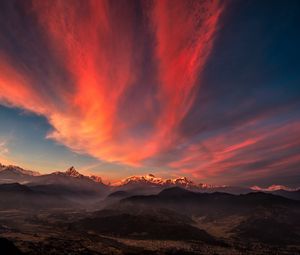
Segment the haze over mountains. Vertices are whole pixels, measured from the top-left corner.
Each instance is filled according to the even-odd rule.
[[[163,179],[150,174],[143,176],[132,176],[118,182],[111,184],[104,184],[100,176],[86,176],[80,173],[72,166],[64,172],[58,171],[48,174],[43,175],[35,171],[27,170],[17,166],[10,166],[0,165],[0,191],[6,193],[10,190],[14,195],[9,203],[3,203],[2,206],[14,208],[14,204],[19,205],[21,200],[22,207],[33,208],[38,208],[40,204],[46,207],[50,205],[44,203],[45,199],[51,202],[54,207],[59,207],[63,204],[73,207],[80,208],[99,209],[128,197],[139,195],[152,195],[157,194],[166,188],[177,187],[196,192],[206,193],[223,192],[236,195],[262,191],[264,192],[282,196],[291,199],[300,200],[300,189],[292,189],[281,185],[271,186],[265,189],[257,187],[220,186],[204,184],[197,184],[193,182],[185,177],[170,179]],[[32,202],[27,204],[28,199]],[[20,197],[16,196],[17,193]]]
[[[283,185],[272,185],[266,188],[263,188],[258,186],[246,187],[238,186],[216,185],[201,183],[198,184],[185,177],[182,177],[170,179],[165,179],[157,177],[152,174],[131,176],[117,182],[105,184],[100,176],[93,175],[87,176],[80,173],[72,166],[64,172],[62,171],[58,171],[48,174],[43,175],[38,172],[24,169],[18,166],[9,165],[5,166],[0,163],[0,183],[12,183],[17,182],[21,184],[33,185],[34,184],[56,184],[75,185],[79,182],[80,184],[85,183],[93,186],[98,183],[101,186],[111,190],[123,188],[124,190],[138,188],[147,188],[151,187],[162,188],[174,186],[178,186],[190,190],[212,192],[219,191],[239,194],[254,191],[276,192],[281,190],[286,191],[298,191],[300,188],[293,189]]]
[[[0,235],[4,238],[2,242],[12,248],[11,240],[20,254],[64,254],[66,248],[68,254],[214,254],[251,254],[268,254],[275,249],[281,254],[300,254],[300,190],[295,190],[279,185],[263,189],[259,187],[238,187],[197,184],[184,177],[172,179],[163,179],[150,174],[143,176],[132,176],[111,185],[105,184],[99,176],[86,176],[80,173],[73,167],[64,172],[59,171],[44,175],[16,166],[0,166]],[[246,249],[248,253],[242,253]]]
[[[0,0],[0,162],[7,165],[0,164],[0,255],[204,255],[300,255],[300,0],[277,1],[243,0]]]

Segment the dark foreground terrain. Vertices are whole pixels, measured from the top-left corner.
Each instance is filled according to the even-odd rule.
[[[211,193],[192,192],[178,187],[169,188],[153,195],[130,195],[130,192],[119,192],[106,196],[101,200],[91,201],[85,198],[80,201],[75,201],[59,194],[48,194],[45,189],[35,189],[19,184],[7,184],[0,187],[0,232],[1,254],[26,254],[31,255],[70,254],[183,254],[226,254],[230,255],[239,254],[300,254],[300,202],[280,196],[259,192],[237,195],[217,192]]]

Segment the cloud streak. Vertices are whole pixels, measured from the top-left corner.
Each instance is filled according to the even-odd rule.
[[[169,172],[173,175],[188,175],[203,181],[222,184],[242,183],[252,185],[268,185],[285,179],[287,185],[297,183],[300,150],[299,123],[300,118],[299,61],[299,4],[283,5],[278,2],[270,13],[268,3],[251,2],[246,5],[242,2],[198,1],[164,0],[144,1],[106,0],[66,1],[59,0],[47,1],[36,0],[28,1],[0,1],[0,103],[10,107],[17,107],[46,118],[52,128],[46,137],[77,152],[90,155],[102,161],[103,165],[118,166],[116,171],[129,169],[144,169],[154,167],[156,171]],[[274,28],[270,30],[270,24],[280,24]]]
[[[48,84],[37,84],[32,74],[38,72],[39,66],[29,66],[23,69],[17,66],[10,56],[1,51],[0,99],[7,104],[23,108],[46,117],[55,130],[47,136],[77,151],[87,153],[102,160],[136,165],[171,146],[177,138],[177,129],[180,123],[194,102],[194,91],[199,85],[198,81],[212,47],[219,16],[222,10],[218,1],[209,2],[179,1],[175,4],[171,1],[154,1],[149,4],[145,2],[135,5],[126,1],[111,2],[107,1],[76,1],[71,5],[66,1],[32,1],[31,5],[22,7],[26,17],[30,16],[46,44],[50,55],[66,73],[64,77],[48,72]],[[128,93],[132,87],[138,87],[146,100],[133,106],[143,108],[144,112],[133,117],[131,121],[123,120],[121,104],[128,99]],[[147,136],[135,136],[136,125],[143,125],[145,113],[154,116],[148,126]],[[153,53],[149,60],[154,67],[153,72],[144,77],[140,64],[146,56],[146,51]],[[144,84],[150,81],[150,77],[156,77],[152,92],[147,91]],[[146,49],[142,46],[147,40],[152,41],[152,45]],[[136,33],[140,30],[147,30],[148,38],[142,33]],[[41,56],[44,52],[35,52]],[[136,25],[139,21],[143,25]]]
[[[293,175],[299,164],[300,159],[299,155],[300,149],[299,122],[296,121],[274,125],[263,124],[258,120],[253,122],[243,124],[238,127],[225,131],[220,134],[206,139],[202,139],[198,142],[189,145],[184,148],[178,160],[172,160],[169,164],[171,168],[176,168],[186,174],[190,174],[199,179],[213,179],[220,184],[225,182],[232,184],[244,182],[248,184],[253,183],[258,183],[267,180],[269,176],[278,176],[277,182],[283,176]]]

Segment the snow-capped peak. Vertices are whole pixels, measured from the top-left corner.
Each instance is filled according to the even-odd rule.
[[[189,180],[185,177],[178,177],[180,178],[171,179],[171,180],[174,184],[189,185],[194,185],[194,183],[190,180]]]
[[[40,173],[35,171],[27,170],[24,169],[20,167],[12,165],[5,166],[5,165],[0,164],[0,169],[1,173],[3,171],[8,171],[18,174],[20,174],[32,176],[40,176]]]
[[[140,183],[157,184],[163,184],[164,182],[165,181],[161,178],[158,178],[156,177],[152,174],[147,174],[149,175],[141,176],[132,176],[128,177],[120,182],[119,182],[115,184],[116,186],[129,184],[130,183]]]
[[[92,174],[89,178],[94,181],[99,183],[103,183],[102,178],[99,176],[93,175]]]
[[[67,175],[73,177],[78,177],[82,176],[73,166],[69,168],[65,173]]]
[[[198,186],[202,189],[206,189],[221,188],[225,188],[229,186],[225,185],[215,185],[203,183],[200,183]]]
[[[293,189],[283,185],[272,185],[266,188],[264,188],[257,186],[252,186],[251,189],[257,191],[275,191],[279,190],[294,191],[298,189]]]
[[[207,184],[201,184],[203,183],[197,184],[195,183],[186,177],[181,177],[166,179],[154,176],[153,174],[146,174],[148,175],[131,176],[120,181],[114,183],[110,185],[115,186],[122,186],[132,184],[146,184],[154,186],[161,186],[165,187],[174,186],[178,186],[184,188],[196,190],[207,190],[217,188],[221,188],[228,187],[224,185],[222,186],[218,186]]]
[[[196,186],[192,181],[187,179],[186,177],[182,177],[171,179],[165,179],[158,177],[157,177],[152,174],[146,174],[148,175],[136,176],[131,176],[119,182],[112,184],[115,186],[120,186],[128,184],[147,184],[161,186],[174,185],[183,186],[187,187]]]
[[[62,176],[68,176],[68,177],[84,179],[89,180],[94,182],[103,184],[102,178],[99,176],[93,175],[87,176],[82,174],[75,169],[76,168],[72,166],[64,172],[56,171],[58,172],[54,172],[51,174]]]

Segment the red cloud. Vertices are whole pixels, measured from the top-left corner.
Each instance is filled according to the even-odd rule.
[[[216,182],[223,183],[235,183],[241,180],[251,180],[268,177],[270,174],[277,175],[283,174],[288,175],[288,169],[293,170],[292,166],[299,166],[300,159],[297,148],[300,146],[300,136],[299,132],[300,126],[299,122],[293,122],[281,124],[277,126],[267,126],[269,125],[259,126],[261,121],[257,120],[250,123],[245,124],[216,136],[203,140],[199,143],[188,146],[184,153],[180,159],[169,164],[170,167],[192,175],[197,178],[208,179],[213,177]]]
[[[155,47],[149,51],[153,52],[154,63],[157,70],[152,75],[157,77],[156,92],[146,96],[147,100],[141,107],[153,111],[151,104],[157,101],[161,107],[150,124],[152,131],[145,137],[130,136],[132,123],[124,121],[120,115],[120,107],[131,87],[138,82],[143,87],[142,68],[140,64],[145,56],[141,42],[148,41],[135,30],[136,9],[130,6],[131,2],[120,1],[116,3],[109,1],[79,1],[70,3],[65,1],[54,1],[33,1],[32,11],[37,17],[37,21],[49,43],[53,55],[64,67],[70,75],[72,83],[72,89],[64,85],[64,80],[59,79],[52,74],[48,77],[55,88],[55,100],[49,87],[40,84],[40,91],[32,86],[33,80],[27,72],[16,69],[4,52],[0,60],[0,97],[1,101],[45,116],[55,130],[47,136],[77,151],[83,152],[107,161],[117,161],[129,164],[137,164],[167,148],[177,137],[177,128],[193,104],[195,92],[199,84],[198,80],[211,51],[218,21],[222,9],[217,1],[156,1],[144,12],[148,14],[147,25],[142,29],[150,29],[149,33],[153,35]],[[137,122],[142,116],[136,116],[132,118]],[[146,9],[146,4],[141,5]],[[37,66],[28,68],[40,68]]]
[[[167,143],[172,141],[167,139],[171,131],[175,129],[190,109],[194,101],[195,91],[198,86],[197,79],[201,79],[201,72],[211,51],[212,46],[218,19],[222,9],[217,1],[207,2],[201,1],[163,1],[155,1],[151,17],[154,26],[156,37],[156,55],[158,62],[159,78],[161,82],[158,97],[163,104],[163,108],[157,122],[157,129],[159,132],[157,140],[163,141]]]

